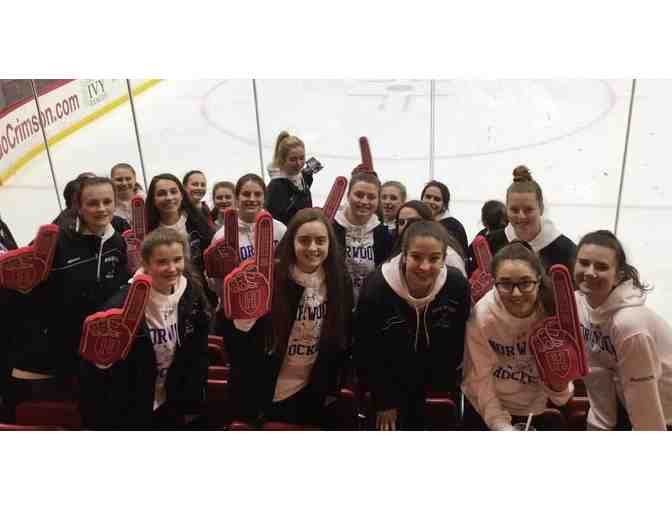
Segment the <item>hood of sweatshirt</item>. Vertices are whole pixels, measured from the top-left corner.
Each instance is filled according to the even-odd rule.
[[[449,210],[449,208],[448,208],[435,219],[435,221],[439,222],[442,220],[447,219],[452,217],[452,215]]]
[[[351,223],[346,216],[346,209],[338,211],[335,217],[335,221],[346,229],[347,232],[356,237],[360,237],[370,233],[380,224],[380,221],[374,213],[365,225],[356,225]]]
[[[434,283],[433,287],[428,295],[422,298],[416,298],[411,295],[402,268],[402,255],[401,254],[382,264],[381,271],[384,279],[396,294],[403,299],[415,310],[417,320],[416,324],[415,345],[416,351],[419,335],[421,322],[423,323],[428,344],[430,340],[426,322],[426,317],[427,305],[432,302],[445,283],[447,276],[447,270],[445,265],[443,265]],[[422,312],[422,321],[420,316]]]
[[[297,188],[302,189],[304,188],[304,183],[303,176],[302,172],[299,172],[295,175],[289,175],[285,172],[278,168],[273,167],[269,165],[267,168],[267,172],[271,180],[278,179],[286,179],[293,183]]]
[[[537,253],[557,239],[562,233],[557,228],[551,220],[542,217],[542,225],[540,233],[532,240],[527,242],[532,248],[535,253]],[[505,227],[505,233],[508,241],[511,242],[518,239],[516,236],[515,231],[511,223]]]
[[[583,299],[584,306],[588,313],[590,320],[593,324],[600,325],[608,321],[618,311],[624,308],[640,306],[644,305],[646,301],[646,294],[633,285],[633,281],[630,279],[623,282],[613,289],[606,301],[596,308],[592,308],[588,303],[587,299]],[[582,296],[584,294],[579,291]]]
[[[109,239],[114,236],[115,232],[116,232],[114,228],[111,223],[106,226],[104,233],[100,236],[101,240],[101,245],[105,243]],[[81,232],[81,228],[82,226],[79,217],[77,217],[75,225],[75,231],[81,235],[97,235],[89,232],[85,233]]]

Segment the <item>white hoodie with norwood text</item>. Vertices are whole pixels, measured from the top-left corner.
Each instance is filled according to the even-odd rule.
[[[612,430],[617,424],[617,399],[626,409],[634,430],[665,430],[667,425],[672,425],[672,329],[669,324],[645,304],[646,294],[634,286],[632,280],[627,280],[616,287],[602,305],[592,309],[583,293],[576,291],[576,300],[591,372],[584,378],[590,403],[587,426],[591,430]]]
[[[529,336],[534,326],[547,315],[539,308],[527,318],[517,318],[507,311],[500,299],[497,290],[493,289],[477,303],[467,324],[465,344],[464,380],[461,388],[490,430],[512,430],[512,416],[536,415],[544,412],[549,397],[557,405],[564,405],[574,392],[571,382],[565,391],[555,392],[542,383],[535,360],[528,346]]]

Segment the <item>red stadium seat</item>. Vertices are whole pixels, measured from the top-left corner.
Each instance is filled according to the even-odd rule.
[[[229,390],[228,381],[219,379],[213,379],[209,377],[207,381],[206,396],[206,400],[203,410],[203,417],[208,427],[206,428],[220,428],[230,420]]]
[[[228,366],[216,365],[212,365],[208,367],[208,379],[217,380],[228,380],[229,375],[230,371],[230,367]]]
[[[24,426],[41,426],[58,427],[76,430],[81,428],[81,419],[78,409],[78,403],[74,401],[25,401],[16,406],[16,424]]]
[[[453,396],[450,394],[435,393],[428,396],[425,401],[425,418],[427,430],[455,430],[458,425],[458,411]]]
[[[263,426],[261,430],[270,431],[315,431],[320,429],[314,427],[299,425],[283,422],[266,422]]]
[[[224,359],[224,349],[217,344],[209,343],[208,346],[208,357],[209,365],[221,365],[225,364]]]
[[[42,426],[36,426],[18,425],[12,424],[0,423],[0,431],[57,431],[66,430],[60,427]]]
[[[586,430],[587,424],[587,416],[589,408],[590,407],[588,398],[583,396],[574,396],[568,403],[565,408],[567,426],[568,430]]]
[[[222,365],[225,365],[229,363],[228,354],[225,347],[225,343],[223,337],[215,335],[208,335],[208,343],[216,345],[222,350],[220,355],[222,360]]]

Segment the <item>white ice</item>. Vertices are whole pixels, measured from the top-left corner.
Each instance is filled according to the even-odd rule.
[[[434,175],[450,187],[452,214],[463,222],[470,238],[478,231],[481,203],[492,198],[503,200],[514,166],[525,163],[544,189],[548,215],[574,241],[589,230],[614,227],[626,131],[631,81],[619,80],[444,80],[436,82],[436,124]],[[316,178],[313,190],[315,205],[320,205],[336,176],[348,175],[359,159],[357,138],[365,134],[371,142],[376,170],[382,179],[406,182],[411,197],[416,197],[429,177],[430,125],[430,82],[423,80],[263,80],[257,82],[264,166],[271,160],[274,138],[285,128],[305,140],[308,154],[320,159],[326,167]],[[248,80],[163,81],[135,99],[147,178],[165,171],[181,176],[191,169],[206,169],[210,185],[219,179],[234,180],[245,172],[260,172],[252,83]],[[664,262],[672,246],[671,178],[666,170],[668,143],[672,140],[670,82],[666,80],[638,80],[617,234],[645,280],[655,286],[648,303],[672,322],[672,266]],[[88,170],[107,176],[112,165],[123,160],[141,168],[128,102],[50,148],[59,190],[80,172]],[[46,155],[41,155],[26,166],[0,190],[0,213],[22,245],[30,240],[39,225],[51,221],[59,212]]]

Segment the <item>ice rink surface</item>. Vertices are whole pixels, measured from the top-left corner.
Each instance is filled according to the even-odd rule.
[[[515,165],[526,164],[545,192],[546,214],[575,242],[586,232],[600,228],[614,229],[631,89],[630,80],[440,80],[436,82],[434,176],[451,188],[451,213],[464,224],[470,239],[480,228],[481,203],[489,199],[504,199]],[[376,170],[383,180],[400,180],[407,185],[411,199],[416,197],[429,177],[430,129],[430,82],[426,80],[257,80],[264,166],[270,162],[275,137],[284,128],[304,139],[308,155],[317,157],[326,167],[316,178],[313,188],[314,203],[320,206],[336,175],[348,175],[359,159],[357,137],[365,135],[370,139]],[[163,81],[135,99],[147,178],[168,171],[180,177],[190,169],[205,169],[210,187],[216,180],[235,180],[244,173],[261,171],[251,80]],[[648,300],[657,311],[672,321],[672,264],[666,261],[672,247],[672,193],[668,169],[668,147],[672,141],[670,80],[638,80],[633,112],[618,231],[630,257],[646,281],[656,286]],[[124,104],[50,148],[60,194],[67,182],[86,169],[107,176],[112,165],[125,160],[139,171],[140,163],[129,104]],[[46,155],[42,153],[0,189],[0,213],[22,245],[28,243],[40,224],[50,222],[59,212]]]

